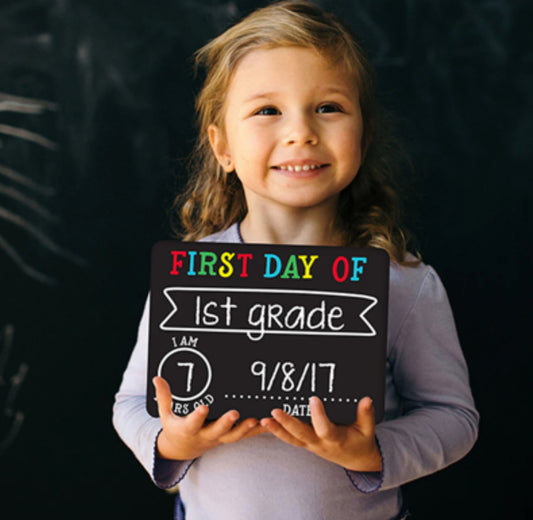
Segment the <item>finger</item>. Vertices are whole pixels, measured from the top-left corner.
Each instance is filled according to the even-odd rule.
[[[261,420],[261,424],[266,430],[274,435],[279,439],[287,443],[297,447],[305,447],[304,443],[293,436],[274,419],[269,418],[265,418]]]
[[[360,400],[357,410],[357,419],[354,424],[360,431],[365,437],[373,437],[375,432],[375,420],[374,409],[372,399],[368,397],[364,397],[364,398]]]
[[[287,431],[296,438],[306,443],[316,441],[316,436],[311,426],[307,424],[279,409],[274,409],[271,413],[275,420]]]
[[[229,432],[223,435],[217,440],[222,443],[226,443],[224,444],[235,442],[246,437],[250,431],[256,428],[258,424],[258,420],[250,418],[234,426]]]
[[[309,400],[311,415],[311,421],[316,435],[320,438],[329,440],[335,438],[336,426],[329,420],[322,402],[318,397],[314,396]]]
[[[158,409],[159,416],[163,422],[168,416],[172,415],[172,397],[169,385],[163,377],[155,376],[152,381],[155,388],[156,398]]]
[[[307,424],[279,409],[275,409],[271,412],[274,419],[289,433],[304,444],[310,444],[316,442],[317,437],[312,427],[308,424]]]
[[[194,411],[187,415],[184,419],[184,432],[190,435],[195,435],[201,430],[204,425],[206,419],[210,409],[206,405],[202,405],[197,407]]]
[[[243,438],[248,438],[253,437],[262,433],[263,433],[267,432],[266,428],[264,428],[259,422],[257,425],[253,427],[245,434]]]
[[[230,410],[223,415],[215,421],[210,424],[204,428],[204,438],[213,441],[217,440],[224,435],[230,431],[239,418],[239,413],[235,410]]]

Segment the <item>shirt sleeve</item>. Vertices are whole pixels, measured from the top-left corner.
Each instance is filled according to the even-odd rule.
[[[162,488],[170,488],[179,482],[185,475],[189,467],[195,461],[173,461],[162,459],[156,456],[156,442],[161,429],[160,420],[149,415],[146,408],[147,368],[149,328],[149,298],[148,296],[138,330],[137,341],[124,374],[120,388],[116,395],[113,410],[113,424],[120,437],[147,471],[156,485]]]
[[[354,485],[361,491],[366,493],[394,488],[437,471],[460,459],[468,453],[477,439],[479,418],[470,389],[468,371],[459,342],[451,309],[445,289],[437,274],[429,266],[417,294],[391,347],[390,358],[396,390],[402,402],[402,414],[395,419],[384,421],[376,426],[376,436],[382,457],[382,471],[374,473],[347,472]]]

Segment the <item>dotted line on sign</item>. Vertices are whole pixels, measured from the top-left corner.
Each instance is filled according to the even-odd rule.
[[[267,400],[290,401],[308,401],[310,397],[286,396],[262,395],[240,394],[225,394],[223,398],[228,399],[255,400]],[[351,403],[357,403],[359,399],[355,398],[341,398],[325,397],[320,399],[324,402]]]

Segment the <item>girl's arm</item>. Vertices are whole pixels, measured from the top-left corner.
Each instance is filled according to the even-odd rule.
[[[396,391],[401,401],[403,412],[401,416],[377,425],[376,432],[383,458],[383,480],[380,489],[389,489],[437,471],[464,457],[474,445],[478,435],[479,415],[476,409],[469,384],[468,369],[459,342],[451,309],[445,289],[436,272],[430,266],[424,266],[422,279],[418,289],[406,309],[401,323],[391,340],[391,347],[389,355]],[[402,300],[391,304],[401,306]]]
[[[183,478],[194,459],[219,444],[233,442],[264,431],[257,425],[256,419],[248,419],[234,427],[239,417],[238,412],[230,411],[206,427],[204,423],[207,413],[207,407],[200,407],[184,418],[174,415],[171,410],[171,394],[167,383],[161,378],[154,378],[160,418],[152,418],[146,410],[147,366],[148,352],[149,298],[146,303],[139,327],[137,342],[124,375],[119,391],[116,395],[113,410],[113,424],[120,437],[133,452],[157,485],[164,488],[172,487]]]
[[[146,392],[147,374],[146,365],[148,357],[149,303],[149,297],[146,302],[139,326],[137,340],[126,369],[119,390],[115,396],[115,400],[113,408],[113,424],[117,432],[123,441],[132,451],[136,457],[157,484],[158,480],[155,475],[156,454],[155,450],[156,440],[161,428],[160,420],[149,415],[146,410]],[[169,488],[173,483],[167,482]]]
[[[411,280],[392,295],[391,308],[399,317],[397,330],[392,331],[388,360],[391,365],[396,392],[401,401],[403,412],[401,416],[374,425],[370,407],[361,400],[358,409],[358,420],[351,426],[336,426],[329,422],[320,403],[311,401],[312,427],[279,410],[272,411],[274,419],[265,419],[261,423],[279,438],[291,444],[303,447],[322,457],[345,467],[352,482],[364,493],[396,487],[439,470],[458,460],[468,453],[477,438],[479,415],[475,408],[469,385],[468,371],[459,343],[451,310],[444,287],[432,268],[424,266],[407,274],[416,280],[422,274],[417,284]]]

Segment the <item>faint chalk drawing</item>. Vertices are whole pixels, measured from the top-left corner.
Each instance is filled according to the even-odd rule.
[[[53,0],[29,0],[24,2],[8,2],[0,5],[0,28],[4,44],[0,52],[0,62],[2,66],[2,79],[0,87],[0,262],[9,262],[26,276],[41,284],[52,285],[57,282],[53,264],[57,258],[81,266],[85,266],[85,261],[59,243],[58,237],[63,230],[61,219],[53,211],[56,196],[55,183],[50,182],[49,174],[54,171],[54,161],[60,145],[48,134],[54,129],[58,104],[46,99],[54,88],[53,71],[54,50],[52,33],[47,29],[47,22],[35,23],[37,19],[45,21],[57,2]]]
[[[14,329],[13,325],[7,324],[2,330],[0,337],[0,348],[1,346],[0,355],[0,385],[4,385],[6,382],[4,376],[5,371],[13,343]]]
[[[8,361],[12,348],[15,330],[13,325],[7,324],[0,332],[0,389],[7,389],[7,394],[1,411],[2,423],[2,428],[0,432],[0,457],[13,444],[19,433],[23,424],[25,416],[23,411],[16,409],[16,400],[19,393],[28,373],[29,367],[25,362],[20,363],[17,372],[7,380],[5,376]]]
[[[50,252],[66,259],[79,265],[86,264],[83,260],[58,244],[45,232],[38,228],[38,221],[59,222],[59,218],[51,213],[48,209],[35,199],[35,194],[48,197],[54,194],[53,188],[39,183],[5,165],[0,163],[0,195],[8,201],[15,201],[22,207],[26,208],[30,212],[24,212],[24,216],[18,212],[7,209],[6,204],[0,204],[0,220],[9,223],[29,235]],[[0,92],[0,112],[14,112],[24,114],[40,115],[46,111],[57,110],[56,104],[49,101],[20,97]],[[35,268],[29,261],[24,258],[23,254],[0,233],[0,250],[10,258],[22,272],[39,282],[47,284],[55,283],[54,277]],[[50,150],[56,150],[58,147],[56,143],[38,133],[32,132],[20,127],[4,124],[0,124],[0,134],[32,142]],[[36,223],[28,219],[28,214],[35,215]],[[5,180],[9,180],[10,184],[5,184]],[[0,140],[0,151],[3,146]]]

